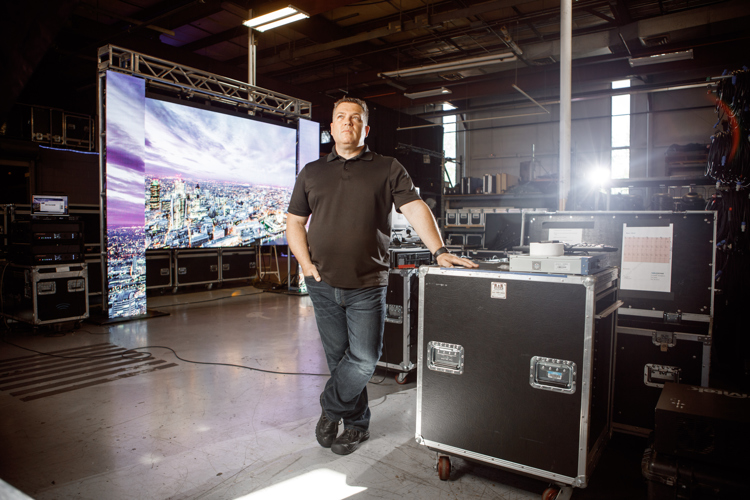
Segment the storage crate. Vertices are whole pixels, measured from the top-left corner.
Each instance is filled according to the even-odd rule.
[[[2,284],[3,316],[34,325],[43,325],[71,321],[79,322],[89,317],[88,284],[88,269],[85,262],[54,266],[28,266],[9,264],[4,270],[4,278]]]
[[[407,374],[416,369],[417,353],[416,349],[417,337],[418,300],[418,269],[390,269],[386,300],[386,315],[383,342],[383,352],[377,366],[384,367],[398,372],[397,381],[401,383],[405,382]]]
[[[221,253],[221,281],[244,280],[256,277],[257,273],[256,251],[253,249],[224,249]]]
[[[670,382],[708,386],[711,348],[711,337],[686,333],[643,329],[617,326],[616,363],[614,381],[613,426],[615,430],[638,435],[648,435],[654,428],[654,412],[665,382]]]
[[[420,269],[419,296],[419,325],[416,441],[441,454],[459,456],[576,487],[585,487],[598,457],[610,435],[611,377],[613,362],[614,326],[618,306],[618,270],[612,267],[590,276],[500,272],[500,264],[481,263],[478,269],[424,267]]]
[[[172,254],[170,250],[164,251],[146,251],[146,285],[148,289],[162,288],[173,286]]]
[[[219,255],[217,251],[189,251],[175,250],[175,263],[176,273],[174,286],[215,283],[219,282]]]

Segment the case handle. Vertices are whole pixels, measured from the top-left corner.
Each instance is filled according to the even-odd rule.
[[[621,300],[619,300],[614,303],[608,307],[599,314],[595,315],[595,319],[599,320],[608,316],[621,307],[625,303]]]

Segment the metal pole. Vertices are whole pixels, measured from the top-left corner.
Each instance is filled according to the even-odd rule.
[[[645,170],[645,177],[650,177],[650,160],[652,152],[653,146],[651,138],[652,118],[652,95],[647,93],[646,98],[647,109],[646,112],[646,147]],[[665,175],[669,175],[668,173]]]
[[[572,0],[561,0],[561,42],[560,65],[560,133],[559,168],[559,210],[564,212],[570,189],[571,163],[571,94],[572,56]]]
[[[256,49],[254,32],[254,28],[248,28],[248,83],[252,86],[256,86]],[[253,10],[249,8],[249,15],[248,19],[252,19],[253,15]]]

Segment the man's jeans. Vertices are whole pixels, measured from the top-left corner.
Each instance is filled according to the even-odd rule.
[[[321,396],[321,406],[331,421],[343,420],[345,428],[353,428],[364,431],[369,427],[370,415],[366,386],[373,374],[381,355],[385,313],[386,286],[358,289],[345,289],[335,288],[323,282],[318,282],[312,277],[305,277],[306,286],[313,305],[317,323],[331,376],[327,382]]]

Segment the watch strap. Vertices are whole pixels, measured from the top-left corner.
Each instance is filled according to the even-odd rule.
[[[433,256],[436,260],[438,256],[443,254],[445,253],[449,253],[449,250],[444,246],[441,247],[433,253]]]

